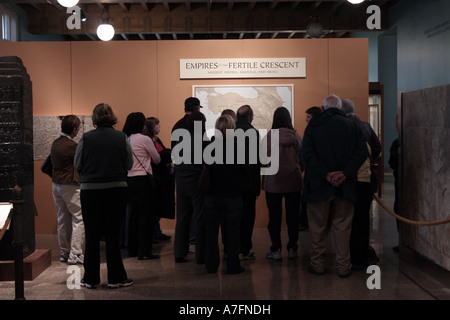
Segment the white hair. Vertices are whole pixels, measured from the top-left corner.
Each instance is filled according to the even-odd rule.
[[[355,111],[355,106],[353,101],[349,99],[343,99],[342,102],[342,110],[345,114],[354,113]]]
[[[340,110],[342,109],[342,102],[340,98],[336,95],[333,94],[326,97],[323,102],[323,106],[324,110],[326,110],[330,108],[336,108]]]

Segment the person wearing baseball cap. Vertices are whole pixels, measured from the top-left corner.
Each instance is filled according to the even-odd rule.
[[[200,108],[202,108],[201,104],[200,106],[200,101],[198,98],[192,97],[190,97],[185,100],[185,111],[188,112],[192,112],[199,111]]]
[[[180,128],[187,129],[187,120],[192,112],[198,112],[202,107],[200,104],[200,100],[194,97],[190,97],[185,100],[184,105],[185,114],[181,119],[177,121],[173,127],[171,132],[173,133],[175,130]],[[171,141],[171,148],[173,149],[174,147],[179,141]]]
[[[190,164],[181,163],[174,166],[174,173],[176,184],[176,215],[177,219],[175,228],[174,245],[174,257],[176,263],[185,262],[187,261],[186,257],[189,251],[189,245],[196,245],[195,258],[198,264],[204,263],[204,230],[203,206],[204,194],[199,188],[197,182],[202,171],[204,165],[192,163]],[[172,133],[178,129],[185,129],[191,131],[192,121],[206,121],[205,117],[200,111],[201,106],[199,98],[190,97],[185,100],[184,106],[185,114],[173,127]],[[181,141],[172,141],[172,149]]]

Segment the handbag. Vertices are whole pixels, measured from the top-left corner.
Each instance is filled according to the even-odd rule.
[[[51,177],[52,177],[53,166],[52,163],[51,159],[51,155],[48,155],[48,156],[44,161],[41,167],[41,171]]]
[[[135,157],[141,166],[144,170],[146,172],[148,181],[150,188],[151,192],[152,191],[156,189],[156,181],[153,175],[147,171],[133,151],[134,158]]]

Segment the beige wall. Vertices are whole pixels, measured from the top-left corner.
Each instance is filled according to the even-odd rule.
[[[35,116],[74,114],[90,114],[97,103],[106,102],[112,106],[119,119],[117,128],[121,129],[128,112],[142,111],[146,116],[157,116],[161,122],[161,138],[166,145],[170,145],[170,132],[174,123],[183,116],[183,101],[192,94],[192,85],[259,84],[294,84],[294,125],[302,137],[305,128],[304,111],[312,105],[320,106],[324,97],[332,93],[355,100],[357,112],[362,119],[368,119],[368,39],[322,39],[318,40],[296,39],[279,39],[275,40],[219,40],[87,42],[35,42],[1,43],[0,56],[13,55],[21,58],[33,82],[33,107]],[[200,58],[248,58],[274,57],[305,57],[307,77],[299,79],[245,79],[179,80],[179,59]],[[51,180],[39,171],[42,161],[35,161],[35,201],[38,214],[36,218],[36,234],[56,233],[56,218],[51,192]],[[264,194],[258,199],[256,227],[267,227],[267,211]],[[162,220],[162,229],[174,229],[174,221]]]

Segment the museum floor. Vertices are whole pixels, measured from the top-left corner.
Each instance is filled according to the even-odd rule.
[[[221,268],[217,274],[208,274],[203,265],[195,264],[192,252],[187,263],[175,263],[173,257],[173,240],[155,245],[155,251],[162,257],[158,260],[139,260],[127,257],[124,250],[124,263],[129,277],[134,280],[134,285],[125,288],[106,289],[106,266],[103,260],[101,267],[103,283],[95,290],[85,289],[69,289],[67,285],[69,275],[67,263],[60,263],[56,235],[37,235],[37,248],[50,248],[52,255],[52,265],[32,281],[25,281],[25,300],[120,300],[124,301],[139,300],[185,300],[193,301],[218,300],[256,300],[299,300],[450,300],[450,273],[442,268],[402,248],[400,255],[392,249],[398,242],[395,219],[387,213],[374,201],[373,206],[371,243],[380,257],[379,265],[381,274],[380,289],[369,289],[366,282],[371,275],[364,270],[354,270],[349,278],[339,278],[334,268],[334,258],[332,242],[330,241],[328,256],[329,268],[325,275],[315,275],[308,272],[309,231],[300,231],[300,256],[295,260],[288,260],[285,250],[282,261],[268,261],[265,256],[269,246],[269,238],[267,229],[255,229],[253,240],[256,259],[241,263],[247,271],[240,274],[229,275]],[[15,287],[13,281],[0,282],[0,300],[15,300]],[[386,175],[383,200],[391,208],[393,200],[393,184],[390,176]],[[173,236],[173,230],[164,232]],[[104,261],[104,246],[102,256]]]

